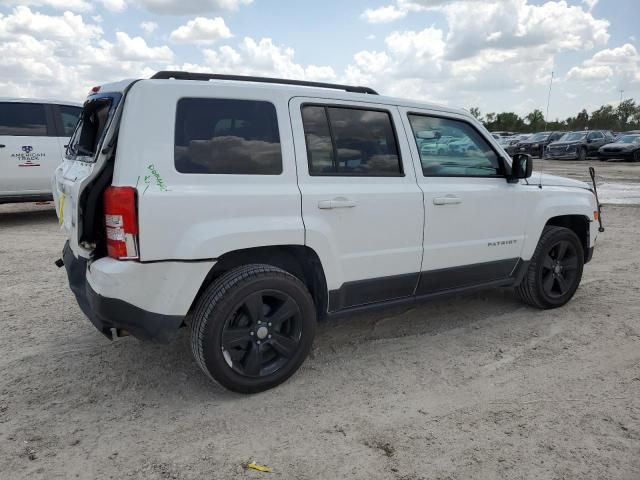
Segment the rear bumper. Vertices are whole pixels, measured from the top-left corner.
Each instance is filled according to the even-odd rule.
[[[70,287],[75,296],[79,306],[83,312],[98,330],[112,340],[112,329],[122,329],[139,339],[156,341],[165,343],[172,340],[183,321],[184,316],[164,315],[150,312],[118,299],[105,297],[95,292],[86,279],[87,261],[82,258],[75,258],[67,241],[63,251],[63,259],[69,281]]]

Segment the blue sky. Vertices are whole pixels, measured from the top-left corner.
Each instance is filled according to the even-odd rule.
[[[546,97],[552,69],[555,75],[550,118],[571,116],[584,107],[590,110],[606,103],[616,104],[623,88],[625,98],[640,98],[640,59],[638,48],[640,3],[636,0],[406,0],[297,2],[258,0],[3,0],[0,9],[0,55],[5,59],[0,84],[3,95],[74,98],[79,101],[91,85],[123,78],[145,76],[156,70],[168,68],[313,79],[371,85],[384,94],[422,99],[462,107],[479,106],[482,111],[515,111],[523,115],[534,108],[546,109]]]

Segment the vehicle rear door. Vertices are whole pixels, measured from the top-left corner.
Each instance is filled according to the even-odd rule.
[[[424,236],[424,253],[420,283],[416,291],[418,295],[501,281],[510,277],[519,260],[523,246],[526,216],[523,211],[527,193],[522,185],[506,182],[504,161],[499,150],[468,118],[434,111],[400,108],[407,135],[413,139],[417,132],[427,130],[459,138],[458,143],[471,145],[465,149],[452,150],[441,156],[427,155],[412,142],[411,149],[415,159],[418,183],[424,192],[425,221]]]
[[[0,196],[18,195],[43,194],[51,191],[50,178],[61,159],[57,140],[55,136],[55,127],[51,110],[48,105],[40,103],[14,102],[0,102]]]
[[[313,98],[293,98],[290,102],[290,113],[293,127],[299,187],[302,195],[302,214],[305,227],[305,243],[318,254],[323,265],[329,289],[329,311],[414,295],[422,255],[423,207],[422,192],[417,185],[406,138],[403,131],[397,107],[372,103]]]
[[[78,106],[68,105],[52,105],[53,113],[56,126],[56,138],[57,136],[61,161],[65,154],[69,141],[69,140],[75,129],[79,117],[82,110],[82,108]]]

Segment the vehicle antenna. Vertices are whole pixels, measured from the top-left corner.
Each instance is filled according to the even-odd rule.
[[[545,126],[544,130],[547,131],[547,123],[549,116],[549,111],[551,95],[552,87],[554,76],[554,72],[552,69],[549,88],[548,95],[546,113],[544,121]],[[541,169],[539,177],[539,188],[542,189],[542,168],[545,152],[543,147],[541,155]]]
[[[550,83],[549,87],[547,105],[545,119],[545,131],[547,128],[547,121],[549,114],[550,101],[551,95],[552,87],[554,76],[554,72],[552,69]]]

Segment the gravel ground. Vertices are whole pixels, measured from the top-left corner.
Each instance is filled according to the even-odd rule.
[[[59,256],[63,241],[51,206],[0,205],[0,433],[0,479],[108,479],[226,479],[231,478],[348,479],[640,479],[640,206],[605,206],[606,231],[599,239],[593,262],[586,267],[583,282],[573,301],[559,310],[538,311],[520,304],[509,290],[493,290],[435,301],[422,306],[321,323],[312,355],[293,378],[273,391],[251,396],[235,395],[208,381],[192,360],[186,330],[172,346],[145,345],[130,337],[109,343],[82,315],[67,286],[65,273],[52,264]],[[640,184],[640,165],[595,163],[607,183]],[[544,162],[544,170],[583,178],[586,164]],[[271,474],[242,468],[251,460],[274,468]]]

